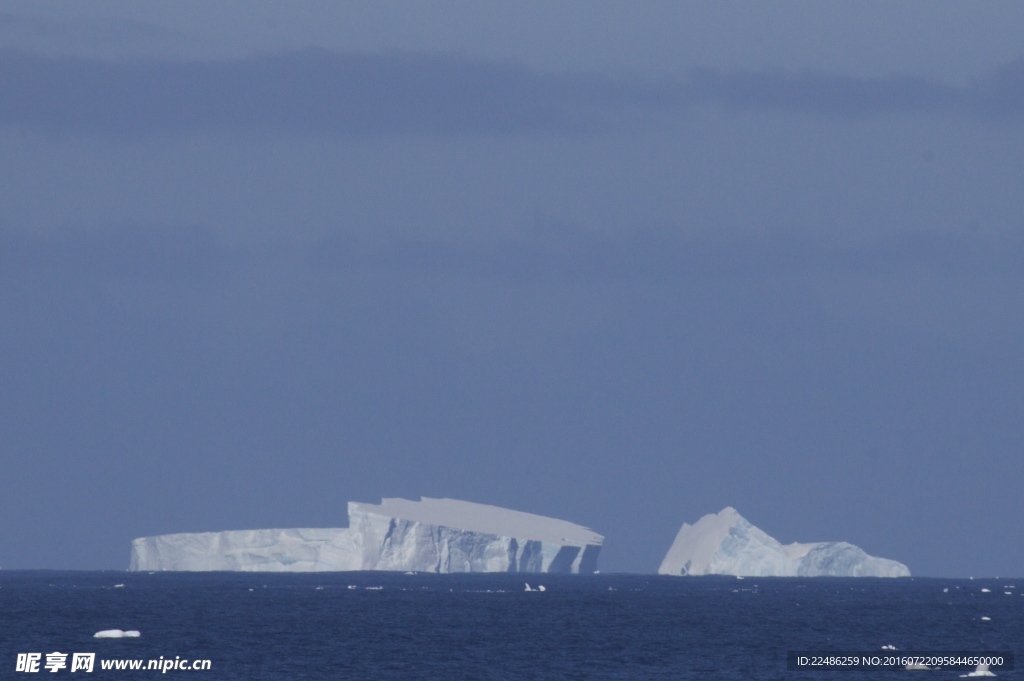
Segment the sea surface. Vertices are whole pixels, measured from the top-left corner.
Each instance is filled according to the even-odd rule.
[[[726,679],[955,679],[971,670],[947,668],[935,671],[790,671],[786,654],[791,651],[856,651],[866,653],[909,651],[1012,651],[1017,657],[1015,670],[998,670],[998,678],[1024,680],[1024,579],[904,579],[667,577],[632,575],[442,575],[377,573],[268,574],[0,571],[0,679],[39,678],[148,679],[167,678],[271,680],[342,679],[364,680]],[[102,660],[210,660],[209,670],[102,670]],[[71,652],[95,653],[94,672],[70,671]],[[39,672],[16,671],[19,653],[41,653]],[[52,673],[41,667],[50,652],[68,653],[67,667]],[[94,632],[110,629],[139,630],[139,638],[95,639]]]

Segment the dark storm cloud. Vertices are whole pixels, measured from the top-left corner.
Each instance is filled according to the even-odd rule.
[[[659,99],[661,93],[599,78],[563,77],[535,73],[515,64],[473,60],[454,56],[338,54],[319,50],[226,61],[109,61],[46,57],[7,50],[0,59],[0,123],[64,130],[96,130],[106,132],[178,131],[259,128],[345,134],[552,131],[578,130],[595,122],[595,115]]]
[[[339,53],[317,50],[220,61],[102,60],[47,56],[10,50],[0,53],[0,124],[57,130],[120,133],[176,132],[257,128],[348,135],[407,133],[443,134],[529,132],[577,132],[703,103],[739,110],[801,112],[822,117],[857,117],[900,113],[1016,117],[1024,112],[1024,62],[1010,63],[969,87],[956,87],[916,77],[860,78],[816,72],[736,72],[696,71],[684,80],[632,81],[584,75],[542,73],[517,64],[448,55]]]

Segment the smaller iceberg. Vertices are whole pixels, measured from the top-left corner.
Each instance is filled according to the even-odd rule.
[[[747,521],[731,506],[716,514],[707,514],[693,525],[684,523],[658,569],[658,574],[679,575],[786,576],[807,577],[827,576],[848,577],[910,577],[910,569],[897,561],[871,556],[858,547],[846,542],[795,543],[784,545]]]

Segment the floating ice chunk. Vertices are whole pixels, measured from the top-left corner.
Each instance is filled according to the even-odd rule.
[[[982,621],[990,621],[991,619],[991,618],[987,616],[984,616],[980,617],[981,622]]]
[[[965,675],[960,675],[960,678],[977,677],[993,677],[997,675],[990,671],[988,664],[978,664],[975,670]]]
[[[113,588],[122,588],[126,585],[122,584],[124,583],[114,584]]]
[[[546,591],[546,587],[543,585],[539,585],[537,590],[541,592],[542,592]]]
[[[986,588],[982,588],[981,591],[983,593],[989,593],[990,591],[990,589]]]
[[[904,665],[906,670],[928,670],[932,669],[928,665],[920,663],[912,663]]]
[[[530,592],[534,591],[534,590],[530,585],[529,583],[525,583],[525,591]]]
[[[886,650],[897,650],[897,649],[894,645],[890,644],[886,644],[881,647],[881,649]]]
[[[944,588],[943,591],[944,593],[948,593],[948,588]]]
[[[1004,594],[1007,595],[1013,595],[1013,592],[1009,591],[1005,591]]]
[[[125,637],[134,638],[140,636],[140,632],[136,630],[131,630],[125,631],[118,629],[112,629],[110,630],[103,630],[95,633],[93,638],[121,638]]]

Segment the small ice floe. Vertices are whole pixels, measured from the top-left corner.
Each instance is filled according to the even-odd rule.
[[[608,589],[608,591],[615,591],[616,589],[614,587],[610,586],[606,589]]]
[[[379,590],[383,590],[384,586],[369,586],[364,588],[366,588],[366,590],[375,590],[373,591]]]
[[[1003,594],[1012,596],[1013,594],[1013,592],[1009,591],[1005,591]]]
[[[108,630],[103,630],[95,633],[93,638],[122,638],[126,637],[131,638],[135,638],[140,636],[140,632],[136,630],[131,630],[125,631],[118,629],[112,629]]]
[[[887,644],[882,646],[881,647],[882,650],[897,650],[897,649],[894,645],[890,644]]]
[[[315,590],[322,590],[325,588],[322,586],[319,586],[315,587]]]
[[[980,591],[983,593],[990,593],[990,589],[986,588],[982,588]]]
[[[126,585],[122,584],[124,583],[114,584],[113,588],[122,588]]]
[[[990,617],[986,616],[981,616],[979,619],[982,621],[990,621],[991,619]]]
[[[529,583],[525,583],[525,591],[530,592],[534,591],[534,590],[530,585]]]
[[[404,575],[416,575],[417,573],[413,571],[408,571],[404,572]]]
[[[931,670],[931,667],[925,664],[919,663],[912,663],[904,665],[906,670]]]
[[[944,593],[948,593],[948,587],[946,588],[944,588],[943,591]]]
[[[738,575],[736,576],[737,580],[743,580],[744,578],[744,576]]]
[[[543,585],[539,585],[537,589],[538,591],[542,592],[546,591],[546,587]]]
[[[975,670],[964,675],[960,675],[960,678],[977,677],[993,677],[997,675],[990,671],[988,664],[978,664]]]
[[[347,589],[352,590],[354,590],[358,588],[357,585],[349,585],[348,584]]]

